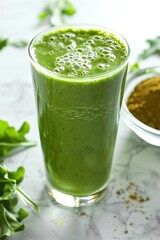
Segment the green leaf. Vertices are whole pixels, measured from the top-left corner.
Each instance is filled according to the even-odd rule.
[[[130,73],[136,71],[140,69],[140,65],[139,62],[136,62],[130,66],[129,71]]]
[[[0,50],[1,50],[5,47],[7,46],[8,40],[5,38],[0,37]]]
[[[147,39],[146,42],[148,45],[148,47],[142,51],[138,58],[141,60],[146,59],[151,56],[153,55],[157,55],[160,56],[160,36],[155,37],[157,38],[151,39]]]
[[[8,177],[15,180],[17,183],[18,185],[21,181],[22,183],[22,181],[24,177],[25,171],[24,166],[23,168],[22,166],[18,168],[17,171],[12,171],[8,172]]]
[[[6,121],[0,120],[0,139],[3,139],[4,138],[6,129],[9,127],[8,123]]]
[[[14,212],[8,211],[0,202],[0,218],[1,234],[0,239],[4,239],[4,237],[11,236],[16,232],[21,231],[24,229],[24,224],[21,223],[21,218],[22,220],[29,215],[27,213],[25,210],[19,210],[18,212]]]
[[[50,11],[48,10],[46,10],[44,11],[39,14],[38,13],[38,18],[42,20],[42,19],[46,19],[50,14]]]
[[[29,132],[29,124],[26,122],[23,123],[19,130],[16,130],[14,127],[10,126],[9,125],[6,121],[2,120],[0,120],[0,157],[3,157],[11,155],[16,153],[29,147],[35,146],[36,144],[36,143],[32,141],[32,142],[27,140],[25,135]]]
[[[10,175],[8,174],[13,172],[10,172],[6,169],[6,168],[0,165],[0,202],[6,200],[10,199],[12,197],[16,190],[16,180],[15,178],[11,178],[7,175]],[[19,169],[18,168],[17,173],[18,173]],[[19,175],[20,175],[20,173],[18,174]],[[17,176],[16,177],[17,179]]]
[[[0,166],[0,179],[6,178],[5,177],[5,176],[8,172],[6,168],[1,165]]]
[[[8,179],[0,179],[0,202],[6,200],[10,199],[12,197],[16,190],[16,181],[11,179],[12,180]]]
[[[72,4],[68,1],[66,1],[68,0],[64,1],[64,6],[62,10],[62,14],[64,14],[70,16],[74,15],[76,11]]]
[[[19,167],[16,171],[10,171],[6,168],[1,165],[0,166],[0,230],[1,228],[0,235],[0,240],[5,239],[5,237],[10,236],[11,236],[15,233],[24,229],[24,224],[22,224],[22,222],[28,215],[28,213],[22,208],[18,208],[18,197],[25,202],[29,203],[37,212],[39,209],[38,205],[31,200],[31,198],[23,191],[21,189],[18,185],[23,179],[24,175],[24,169],[23,167]]]
[[[23,139],[26,133],[27,134],[29,132],[30,128],[29,124],[27,123],[29,122],[24,122],[18,131],[18,132],[20,135],[20,137],[21,135]]]
[[[28,215],[28,214],[22,207],[20,210],[19,208],[18,215],[18,220],[21,221],[25,219]]]

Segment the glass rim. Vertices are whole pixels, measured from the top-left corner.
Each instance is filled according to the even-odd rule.
[[[35,68],[35,69],[39,71],[43,74],[47,74],[48,76],[53,77],[58,80],[65,80],[72,81],[77,76],[67,76],[63,74],[59,73],[56,73],[44,67],[40,64],[39,64],[34,56],[33,49],[33,43],[39,38],[45,34],[54,31],[61,29],[74,28],[90,29],[91,28],[96,30],[102,30],[106,32],[107,33],[111,33],[119,40],[125,45],[127,51],[127,55],[125,59],[123,60],[119,66],[114,68],[110,71],[88,76],[81,76],[76,79],[76,82],[81,81],[79,82],[86,80],[95,80],[101,78],[101,79],[104,78],[111,76],[114,74],[119,72],[128,62],[128,61],[130,54],[130,48],[128,43],[126,39],[119,33],[115,31],[110,28],[98,25],[92,24],[64,24],[62,25],[48,28],[42,31],[33,37],[28,46],[28,52],[31,63]]]

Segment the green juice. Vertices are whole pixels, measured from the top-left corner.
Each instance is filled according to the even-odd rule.
[[[31,57],[32,69],[35,93],[38,112],[38,120],[41,143],[44,157],[47,177],[51,187],[63,193],[79,197],[88,196],[96,192],[105,187],[110,174],[116,138],[118,124],[119,114],[126,76],[128,52],[127,46],[116,35],[101,28],[88,28],[77,26],[79,27],[63,27],[56,29],[53,28],[35,38],[32,42]]]

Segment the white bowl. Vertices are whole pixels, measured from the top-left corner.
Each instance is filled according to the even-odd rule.
[[[124,94],[123,102],[122,104],[121,115],[123,119],[128,126],[130,128],[141,138],[145,141],[151,144],[156,146],[160,146],[160,130],[158,130],[148,126],[140,121],[135,117],[132,114],[128,109],[126,104],[129,96],[134,89],[136,85],[137,85],[141,82],[149,78],[155,77],[156,76],[160,76],[160,67],[151,67],[149,68],[148,68],[136,71],[130,74],[129,75],[127,80],[125,89]],[[160,104],[160,99],[159,102]]]

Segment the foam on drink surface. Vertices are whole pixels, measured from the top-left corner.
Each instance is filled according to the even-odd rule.
[[[123,43],[120,42],[120,40],[116,39],[113,34],[109,34],[104,31],[95,29],[96,30],[74,29],[62,29],[58,31],[55,30],[48,33],[37,40],[34,44],[34,52],[37,62],[44,67],[49,70],[55,73],[59,73],[66,76],[75,76],[79,77],[84,76],[89,76],[93,75],[98,74],[112,70],[124,61],[127,55],[127,51]]]

